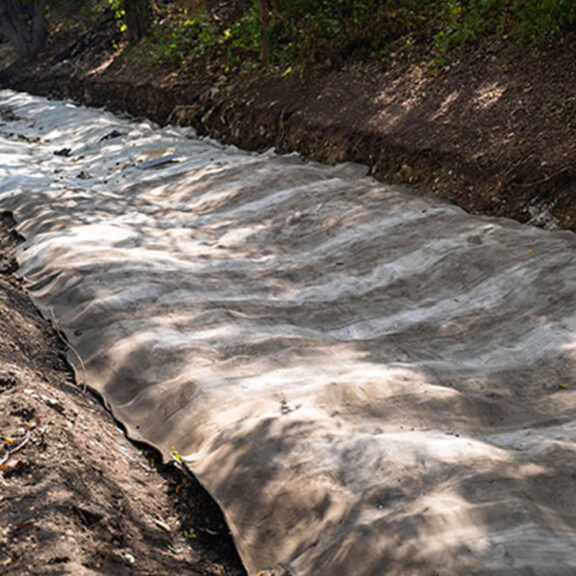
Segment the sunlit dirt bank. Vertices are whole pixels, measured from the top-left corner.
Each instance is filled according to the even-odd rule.
[[[576,229],[575,175],[576,155],[574,94],[576,90],[576,43],[570,35],[549,47],[522,49],[499,44],[497,39],[473,45],[452,55],[448,66],[440,67],[419,36],[404,38],[375,63],[352,62],[282,78],[265,73],[225,73],[200,63],[180,70],[167,64],[152,66],[119,50],[120,39],[114,24],[71,39],[57,39],[35,64],[17,64],[0,73],[0,86],[11,87],[37,94],[74,100],[167,122],[194,126],[199,132],[246,149],[295,151],[324,162],[355,161],[367,165],[376,177],[388,183],[408,183],[418,190],[450,199],[469,212],[488,215],[507,216],[542,227]]]

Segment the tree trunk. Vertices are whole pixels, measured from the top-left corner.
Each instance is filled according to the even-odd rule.
[[[46,40],[46,30],[45,11],[48,0],[34,0],[33,7],[33,11],[31,23],[31,36],[32,54],[35,55],[44,47]]]
[[[150,32],[153,21],[153,6],[151,0],[124,0],[124,8],[126,16],[126,22],[128,33],[128,38],[130,42],[138,42]]]
[[[46,32],[44,14],[47,0],[35,0],[25,8],[21,0],[0,0],[0,26],[4,35],[14,48],[19,58],[24,59],[32,59],[44,45],[46,37]]]
[[[271,8],[269,0],[258,0],[259,16],[261,32],[261,58],[264,63],[269,63],[271,56],[271,45],[269,32],[270,22],[270,14]]]
[[[276,24],[281,15],[280,8],[277,0],[258,0],[257,3],[258,7],[261,32],[261,57],[263,61],[267,63],[270,62],[272,49],[270,35],[270,25]]]

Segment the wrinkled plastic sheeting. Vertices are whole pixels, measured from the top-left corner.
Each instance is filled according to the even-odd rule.
[[[224,510],[241,555],[251,575],[267,568],[294,575],[568,575],[576,572],[576,242],[571,232],[550,233],[505,220],[469,216],[455,206],[372,181],[357,166],[324,167],[289,157],[250,154],[194,138],[192,132],[115,118],[111,114],[3,91],[0,102],[19,118],[0,127],[1,206],[12,211],[26,240],[17,256],[34,300],[46,317],[54,318],[76,352],[69,354],[80,378],[102,394],[131,437],[180,454]],[[141,171],[134,159],[158,149],[177,151],[176,162]],[[69,157],[53,154],[69,147]],[[105,139],[112,129],[122,136]]]

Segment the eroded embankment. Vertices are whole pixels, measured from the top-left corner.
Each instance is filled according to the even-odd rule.
[[[97,397],[77,384],[64,360],[65,346],[55,330],[38,313],[25,292],[13,253],[22,241],[14,230],[14,219],[3,212],[0,221],[0,517],[0,572],[5,576],[74,574],[87,576],[99,574],[168,576],[174,574],[238,576],[244,574],[219,511],[211,499],[191,476],[161,462],[159,455],[148,448],[139,449],[130,443]]]
[[[575,110],[573,96],[576,89],[576,72],[572,64],[576,54],[576,46],[570,36],[553,48],[533,50],[511,50],[495,42],[470,48],[454,56],[450,66],[438,70],[431,55],[417,41],[414,53],[391,50],[379,64],[351,63],[338,70],[316,72],[307,78],[276,78],[260,74],[223,73],[199,66],[178,70],[160,66],[150,69],[133,57],[122,57],[113,45],[114,29],[110,28],[91,33],[69,44],[56,44],[37,64],[13,66],[0,77],[0,85],[57,98],[66,98],[150,118],[162,124],[169,122],[193,126],[202,134],[255,151],[273,147],[282,152],[298,151],[306,157],[327,162],[355,161],[367,165],[374,176],[389,183],[408,183],[422,191],[450,199],[471,213],[505,216],[551,228],[576,229],[576,204],[572,200],[576,184]]]

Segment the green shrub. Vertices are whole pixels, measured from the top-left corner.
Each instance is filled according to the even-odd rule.
[[[434,43],[439,54],[444,54],[456,47],[495,35],[519,44],[533,43],[537,44],[555,37],[572,27],[576,21],[576,0],[445,0],[441,6],[439,30],[434,37]]]
[[[363,58],[380,58],[391,42],[407,33],[420,30],[429,38],[440,63],[454,48],[491,38],[503,39],[515,44],[538,43],[556,37],[576,24],[576,0],[277,0],[271,4],[271,12],[261,19],[260,0],[246,0],[242,11],[236,14],[232,20],[222,21],[204,10],[191,17],[174,9],[155,30],[149,48],[151,62],[186,62],[200,58],[211,58],[225,63],[225,67],[267,65],[279,66],[284,69],[294,66],[303,67],[326,62],[340,62],[351,56]],[[119,0],[98,0],[111,3]]]

